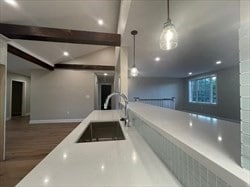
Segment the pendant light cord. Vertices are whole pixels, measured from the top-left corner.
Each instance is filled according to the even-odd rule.
[[[134,41],[133,46],[134,47],[133,54],[133,67],[137,67],[135,65],[135,35],[139,34],[138,33],[138,31],[137,30],[133,30],[134,31],[131,31],[132,36],[133,34],[133,43]]]
[[[171,21],[170,16],[170,4],[169,0],[167,0],[167,21]]]
[[[134,56],[133,63],[134,61],[133,67],[135,67],[135,35],[133,35],[134,43],[134,47],[133,58]]]

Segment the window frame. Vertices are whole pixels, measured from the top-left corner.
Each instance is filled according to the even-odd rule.
[[[188,79],[188,103],[200,105],[209,105],[214,106],[218,105],[218,78],[217,74],[209,74],[207,75],[199,76]],[[206,102],[201,102],[197,101],[197,102],[192,101],[191,96],[190,82],[194,80],[199,80],[209,78],[213,78],[211,77],[216,77],[216,83],[215,87],[216,91],[215,94],[216,92],[216,103]],[[212,98],[211,94],[210,97]],[[195,93],[198,94],[198,93],[199,92]]]

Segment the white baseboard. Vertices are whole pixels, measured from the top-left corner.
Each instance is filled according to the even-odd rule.
[[[54,123],[69,123],[80,122],[84,120],[82,119],[52,119],[50,120],[30,120],[29,124],[39,124]]]

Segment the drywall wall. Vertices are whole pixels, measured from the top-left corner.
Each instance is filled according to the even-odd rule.
[[[6,125],[6,97],[7,83],[6,85],[7,77],[7,40],[0,35],[0,64],[1,68],[0,73],[0,98],[0,122],[0,161],[5,160],[5,149],[6,131],[5,133]]]
[[[98,103],[99,105],[98,100],[98,79],[96,74],[94,74],[94,109],[97,110],[98,108]]]
[[[128,58],[129,60],[128,51],[128,47],[121,47],[120,50],[120,92],[127,96],[128,96]]]
[[[134,101],[134,97],[147,98],[170,98],[175,97],[176,99],[176,109],[178,110],[182,110],[183,108],[183,104],[184,100],[183,99],[185,91],[184,90],[184,83],[183,79],[169,78],[163,78],[143,77],[137,77],[135,78],[129,78],[128,81],[128,96],[130,101]]]
[[[241,0],[240,3],[240,23],[239,36],[239,40],[240,74],[240,85],[241,107],[241,160],[241,166],[249,170],[250,170],[250,142],[249,144],[250,136],[250,41],[250,2]]]
[[[23,83],[23,90],[22,107],[22,116],[25,116],[30,114],[30,86],[31,84],[30,77],[25,76],[9,72],[7,72],[7,101],[6,108],[7,106],[6,117],[7,119],[11,119],[11,112],[12,88],[12,81],[18,81]]]
[[[52,71],[40,70],[36,70],[31,73],[31,115],[30,117],[31,123],[62,122],[75,121],[79,121],[87,116],[94,108],[94,97],[95,75],[93,72],[70,70],[56,70]]]
[[[215,72],[212,72],[204,74],[203,75],[216,74],[217,76],[217,93],[218,101],[216,105],[202,104],[197,104],[189,103],[188,98],[188,80],[194,77],[186,78],[185,81],[185,99],[184,110],[203,114],[208,114],[212,116],[215,116],[223,118],[230,119],[238,121],[240,120],[240,106],[239,73],[239,68],[238,66],[235,66]]]

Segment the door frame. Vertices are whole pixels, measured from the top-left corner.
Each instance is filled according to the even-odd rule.
[[[113,83],[99,83],[98,90],[99,90],[98,93],[98,109],[101,110],[101,102],[102,88],[101,90],[102,85],[110,85],[111,87],[111,94],[113,91]],[[112,101],[111,99],[111,110],[113,108]]]
[[[26,81],[19,79],[14,79],[16,78],[12,79],[11,78],[10,87],[10,103],[9,112],[10,116],[7,117],[11,119],[12,117],[12,85],[13,81],[17,82],[21,82],[22,84],[22,109],[21,116],[26,116],[26,88],[27,84]]]
[[[6,108],[7,104],[6,100],[7,92],[7,69],[6,65],[2,64],[0,64],[0,85],[1,89],[0,90],[0,161],[5,160],[5,156],[6,140]]]

